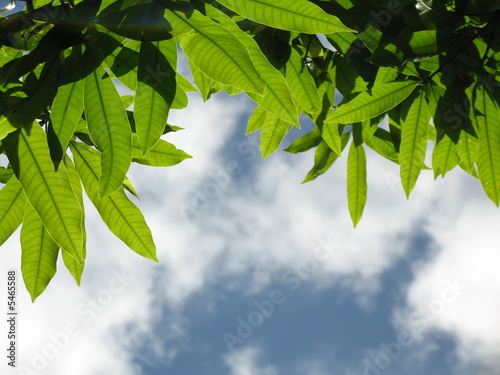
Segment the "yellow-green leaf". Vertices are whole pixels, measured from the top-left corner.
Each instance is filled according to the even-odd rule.
[[[83,259],[82,248],[83,248],[82,215],[80,203],[75,195],[66,171],[60,170],[56,172],[49,154],[46,135],[37,122],[28,128],[23,128],[9,135],[3,142],[10,161],[28,200],[35,209],[50,235],[59,246],[66,251],[80,263]]]
[[[142,41],[141,45],[138,72],[138,81],[134,105],[134,115],[138,140],[142,148],[143,155],[145,155],[156,143],[160,138],[166,125],[169,111],[175,97],[176,91],[176,73],[175,73],[177,50],[175,39],[151,43]]]
[[[84,87],[82,79],[59,87],[57,94],[52,104],[50,116],[51,118],[53,128],[64,154],[70,140],[74,133],[83,111],[83,91]]]
[[[334,122],[346,124],[355,122],[359,122],[373,118],[388,111],[396,106],[412,93],[412,92],[419,84],[414,81],[408,80],[408,81],[381,83],[373,87],[370,92],[363,92],[350,101],[340,106],[337,111],[329,113],[325,122]]]
[[[99,182],[99,193],[101,197],[109,195],[121,187],[132,158],[132,151],[131,128],[123,104],[111,78],[105,76],[105,70],[99,67],[85,79],[84,102],[86,118],[91,138],[102,152],[101,167]]]
[[[141,148],[137,140],[137,137],[134,133],[133,138],[133,161],[140,164],[151,166],[163,167],[176,165],[186,159],[192,157],[183,151],[178,149],[172,144],[161,139],[151,148],[147,154],[143,156],[142,153]]]
[[[262,154],[262,159],[266,158],[277,150],[283,139],[291,128],[293,127],[293,124],[284,121],[272,113],[268,112],[265,118],[261,134],[260,146]]]
[[[482,86],[478,89],[475,107],[479,113],[477,116],[477,122],[479,129],[479,153],[477,162],[479,178],[486,193],[491,200],[498,206],[500,202],[500,119],[499,114],[500,110],[496,102],[490,95],[485,87]]]
[[[21,261],[21,270],[26,287],[31,296],[32,302],[44,291],[56,272],[56,266],[59,249],[58,244],[50,237],[38,215],[34,208],[27,201],[25,211],[25,215],[20,235],[22,252]]]
[[[128,198],[122,188],[107,196],[100,198],[98,191],[98,180],[100,165],[100,153],[86,145],[79,143],[73,142],[70,144],[75,160],[77,169],[84,186],[86,193],[100,214],[103,220],[112,232],[125,243],[128,247],[142,256],[157,261],[156,252],[156,248],[150,231],[141,212]]]
[[[402,125],[400,152],[399,157],[401,182],[408,198],[413,188],[424,165],[427,143],[427,138],[430,116],[430,114],[423,89],[411,102],[403,103],[404,111],[407,113]]]
[[[189,17],[182,12],[178,11],[167,10],[165,15],[175,31],[179,32],[177,39],[183,50],[193,64],[209,77],[221,83],[233,86],[245,91],[262,95],[266,84],[261,78],[252,61],[245,46],[230,32],[209,18],[194,9]]]
[[[291,53],[286,65],[286,79],[293,95],[299,107],[303,108],[306,113],[313,113],[319,111],[321,108],[321,101],[313,78],[309,72],[309,68],[304,63],[298,52],[293,48],[291,48]]]
[[[4,187],[0,191],[0,245],[2,245],[19,226],[23,220],[25,201],[25,195],[19,182],[15,176],[12,176]]]
[[[306,0],[244,0],[221,0],[218,2],[241,15],[249,19],[275,28],[312,34],[317,33],[327,34],[341,32],[356,32],[343,25],[338,18],[327,13],[319,7],[311,2]]]
[[[348,205],[350,214],[354,227],[355,227],[361,218],[367,198],[367,183],[366,178],[367,174],[366,169],[366,157],[364,149],[362,145],[356,146],[354,142],[352,142],[350,148],[348,156],[347,181],[347,185]]]
[[[288,84],[285,78],[267,59],[254,39],[243,31],[227,16],[213,7],[207,8],[207,15],[216,20],[226,29],[232,33],[246,48],[255,67],[267,86],[265,88],[263,95],[254,94],[250,92],[246,92],[253,100],[265,109],[279,117],[283,120],[299,126],[297,110],[296,106],[292,98]]]

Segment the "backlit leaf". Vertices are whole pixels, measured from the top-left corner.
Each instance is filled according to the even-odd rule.
[[[22,250],[21,263],[21,269],[24,281],[27,289],[30,294],[32,302],[43,292],[56,272],[56,264],[59,251],[59,246],[50,236],[43,224],[34,208],[27,202],[25,210],[25,215],[21,232],[21,246]]]
[[[430,115],[424,92],[422,91],[412,101],[404,104],[404,108],[407,113],[402,126],[400,151],[399,155],[401,182],[408,198],[424,165],[427,142],[428,127]]]
[[[111,79],[103,77],[105,73],[102,68],[98,68],[85,79],[84,99],[85,113],[89,131],[92,139],[102,152],[101,169],[99,184],[99,196],[107,196],[120,188],[131,163],[132,151],[131,128],[121,99]]]
[[[334,122],[346,124],[370,119],[388,111],[396,106],[409,96],[414,89],[418,86],[417,82],[409,80],[408,81],[381,83],[372,88],[371,92],[363,92],[347,103],[340,106],[337,111],[330,112],[325,122]]]
[[[319,33],[327,34],[341,32],[354,32],[346,26],[336,17],[328,14],[311,2],[304,0],[296,0],[292,1],[286,0],[219,0],[221,4],[241,15],[256,22],[262,23],[275,28],[294,31],[302,32],[310,34]]]
[[[3,141],[8,157],[29,201],[39,215],[49,234],[60,247],[66,251],[81,264],[83,260],[83,253],[82,214],[79,201],[75,195],[66,171],[62,170],[55,172],[49,154],[46,135],[38,124],[34,123],[29,129],[24,128],[12,133]]]
[[[142,256],[157,261],[156,252],[156,247],[153,240],[150,229],[147,225],[141,212],[129,199],[121,187],[113,193],[107,196],[100,198],[98,188],[100,161],[100,153],[84,144],[73,142],[71,146],[75,159],[77,169],[84,186],[86,193],[96,208],[109,229],[130,248]]]
[[[355,227],[361,218],[367,198],[366,163],[366,155],[362,145],[356,146],[354,142],[352,142],[350,148],[348,156],[347,181],[347,185],[348,205],[350,214],[354,227]]]
[[[11,177],[7,183],[0,191],[0,245],[2,245],[19,226],[23,220],[25,201],[25,196],[21,186],[16,177]]]

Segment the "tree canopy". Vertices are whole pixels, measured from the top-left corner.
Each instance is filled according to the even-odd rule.
[[[21,225],[21,266],[25,284],[34,301],[54,276],[58,254],[79,285],[86,257],[83,191],[88,196],[111,231],[137,253],[157,262],[154,238],[141,212],[126,193],[137,194],[126,175],[132,162],[152,167],[174,166],[190,156],[167,141],[169,133],[182,129],[168,123],[169,110],[187,107],[187,92],[198,91],[205,101],[220,90],[233,94],[246,93],[257,105],[248,121],[246,134],[260,130],[260,144],[263,159],[275,152],[288,132],[307,116],[316,126],[285,149],[292,154],[314,150],[314,164],[303,182],[311,181],[326,172],[343,153],[347,155],[347,200],[354,226],[362,216],[367,194],[365,149],[369,148],[400,166],[401,183],[408,198],[422,170],[431,168],[436,179],[457,167],[478,179],[491,201],[500,205],[500,118],[499,114],[500,2],[484,0],[127,0],[28,0],[24,3],[13,0],[0,16],[0,151],[9,163],[0,167],[0,246]],[[195,85],[177,71],[177,57],[180,50],[186,55]],[[135,94],[122,96],[117,88],[118,81]]]

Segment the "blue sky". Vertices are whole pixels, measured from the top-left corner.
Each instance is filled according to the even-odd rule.
[[[500,367],[500,277],[498,270],[500,255],[499,210],[485,197],[479,182],[457,170],[434,182],[431,171],[423,171],[409,202],[397,180],[398,167],[367,150],[369,193],[363,219],[353,230],[346,204],[346,156],[339,159],[329,172],[310,183],[300,184],[313,163],[313,152],[293,156],[281,151],[261,161],[258,134],[244,135],[246,122],[255,105],[244,96],[217,95],[204,104],[196,93],[191,95],[188,109],[172,112],[169,122],[186,129],[164,137],[194,157],[175,167],[158,169],[133,165],[129,175],[142,199],[134,202],[143,210],[157,244],[159,264],[139,257],[111,234],[87,201],[88,257],[81,287],[77,287],[59,259],[57,276],[33,305],[19,275],[18,371],[1,364],[1,374],[88,375],[112,374],[129,375],[448,375],[497,375]],[[20,271],[19,230],[0,248],[0,272],[5,281],[8,268]],[[301,130],[293,130],[282,144],[282,149],[312,126],[305,121]],[[0,287],[0,301],[6,301],[5,287]]]

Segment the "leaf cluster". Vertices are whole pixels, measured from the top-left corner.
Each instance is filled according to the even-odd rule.
[[[442,176],[457,166],[480,180],[486,194],[496,205],[500,205],[500,98],[498,77],[500,42],[499,24],[500,6],[493,1],[437,0],[121,0],[27,0],[24,10],[0,18],[0,151],[8,158],[8,165],[0,168],[0,182],[6,185],[0,190],[0,246],[21,224],[22,274],[33,300],[43,291],[55,273],[59,251],[68,270],[80,284],[86,255],[83,192],[88,196],[111,231],[138,254],[157,261],[154,241],[143,215],[124,190],[137,195],[126,175],[132,162],[148,166],[174,166],[190,156],[165,140],[169,132],[181,129],[168,123],[169,110],[186,108],[188,91],[199,91],[205,101],[217,92],[246,93],[257,105],[248,121],[246,133],[259,131],[263,159],[276,151],[289,131],[306,116],[316,127],[287,147],[286,152],[297,153],[314,149],[314,165],[303,182],[311,181],[327,171],[347,148],[347,193],[349,209],[354,226],[360,221],[367,198],[366,148],[399,165],[403,189],[409,197],[422,170],[432,168],[435,177]],[[195,87],[177,71],[179,47],[187,57]],[[129,89],[134,95],[120,95],[119,84]],[[428,152],[432,165],[426,166]]]

